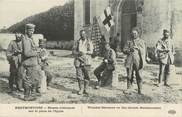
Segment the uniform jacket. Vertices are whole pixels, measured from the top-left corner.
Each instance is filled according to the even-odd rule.
[[[38,60],[39,64],[44,71],[45,66],[46,67],[48,67],[49,63],[48,62],[48,53],[46,49],[44,48],[40,48],[39,61]]]
[[[145,61],[146,59],[146,48],[144,40],[140,39],[136,39],[132,41],[128,41],[125,46],[123,50],[124,53],[127,54],[127,59],[126,57],[125,65],[126,67],[130,67],[134,62],[138,63],[139,66],[136,66],[140,69],[142,69],[146,63]],[[139,49],[134,49],[134,52],[132,52],[129,50],[135,46],[135,47]]]
[[[75,57],[74,63],[75,67],[80,67],[80,65],[90,65],[91,63],[91,55],[93,52],[93,46],[92,42],[88,39],[86,39],[83,43],[82,39],[80,39],[76,41],[73,49],[73,53]]]
[[[22,60],[21,61],[22,47],[22,42],[21,41],[19,42],[15,41],[17,40],[12,40],[8,46],[6,53],[7,58],[10,64],[10,69],[17,69],[20,65]],[[13,70],[9,70],[11,71]],[[11,68],[12,67],[14,68]]]
[[[116,54],[114,50],[110,48],[108,51],[105,51],[104,58],[105,59],[107,59],[109,64],[111,64],[115,65],[116,63]]]
[[[25,36],[22,40],[22,45],[23,49],[22,60],[23,58],[22,64],[26,66],[34,66],[38,65],[37,48],[33,40],[34,39],[32,39],[28,37],[27,36],[26,34]]]
[[[163,40],[165,39],[161,39],[157,42],[156,47],[156,56],[158,57],[159,61],[163,63],[163,64],[167,64],[169,60],[172,65],[174,61],[174,56],[175,52],[174,48],[174,44],[172,40],[173,39],[169,39]],[[166,50],[169,50],[169,52],[166,52]]]
[[[110,48],[107,52],[106,50],[104,56],[104,61],[105,59],[109,62],[106,64],[106,69],[109,70],[113,71],[114,69],[115,71],[116,66],[115,68],[116,62],[116,54],[114,50]]]

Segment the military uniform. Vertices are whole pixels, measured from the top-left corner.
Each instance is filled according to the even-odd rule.
[[[124,45],[123,51],[127,56],[125,63],[125,67],[127,68],[127,86],[128,90],[130,88],[133,81],[133,74],[135,70],[136,77],[138,88],[138,93],[141,93],[142,87],[142,70],[146,62],[145,63],[146,57],[146,49],[145,42],[141,39],[137,38],[139,39],[136,39],[132,41],[128,41],[125,46]]]
[[[97,89],[100,85],[101,86],[111,85],[113,76],[113,71],[115,70],[116,60],[116,55],[114,50],[110,48],[109,50],[105,51],[104,57],[103,61],[94,71],[94,75],[97,77],[98,83],[96,87]],[[105,60],[109,61],[107,62],[108,63],[104,62]]]
[[[44,46],[46,44],[46,40],[40,39],[39,42],[40,54],[39,59],[39,64],[41,67],[41,68],[45,73],[47,79],[46,80],[47,86],[50,86],[50,82],[51,82],[53,76],[52,75],[52,74],[49,69],[48,57],[48,53],[46,49],[44,48],[46,47],[40,47],[40,46]]]
[[[84,80],[84,88],[83,93],[86,92],[86,88],[87,89],[90,78],[91,61],[91,55],[93,52],[93,46],[92,42],[88,39],[84,39],[84,40],[80,38],[78,41],[77,40],[74,46],[73,52],[74,56],[75,54],[74,65],[76,69],[76,76],[77,78],[80,91],[78,92],[81,94],[83,88],[82,87],[82,80]]]
[[[19,92],[22,88],[22,79],[19,77],[18,76],[19,68],[21,64],[21,59],[22,47],[22,43],[23,42],[14,40],[12,41],[11,41],[7,49],[6,55],[10,65],[10,70],[9,85],[10,89],[13,90],[13,86],[14,82],[15,82],[17,90],[19,90]]]
[[[170,65],[173,64],[174,60],[174,56],[175,52],[174,48],[174,44],[172,40],[173,39],[163,39],[163,38],[159,40],[156,45],[156,55],[159,60],[159,83],[163,82],[162,81],[163,78],[164,80],[164,84],[167,84],[168,78],[170,74]]]
[[[24,90],[25,100],[28,99],[29,101],[29,97],[33,96],[33,93],[38,93],[39,91],[40,85],[40,81],[42,76],[41,71],[41,69],[38,63],[38,57],[37,48],[33,40],[33,38],[29,38],[27,34],[26,34],[22,40],[22,45],[23,49],[22,60],[21,73],[22,71],[23,82]],[[34,25],[30,24],[26,25],[26,28],[34,28]]]

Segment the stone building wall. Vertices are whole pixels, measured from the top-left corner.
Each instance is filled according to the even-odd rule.
[[[143,33],[142,37],[146,42],[147,40],[147,46],[151,47],[155,46],[156,41],[160,38],[162,37],[162,31],[164,28],[170,30],[172,34],[173,39],[175,40],[175,44],[177,48],[182,48],[181,43],[182,45],[182,38],[181,40],[182,34],[181,32],[182,28],[182,1],[180,0],[143,0],[144,2],[143,10],[141,18],[142,17],[143,18],[142,27]],[[103,10],[109,5],[111,5],[115,23],[116,24],[111,30],[111,36],[114,36],[115,34],[121,27],[119,16],[117,17],[121,13],[120,9],[118,12],[118,8],[121,9],[119,5],[119,2],[125,1],[123,0],[89,0],[91,1],[90,6],[91,10],[90,11],[90,20],[92,24],[93,18],[94,16],[98,17],[102,14]],[[83,20],[83,1],[85,0],[75,0],[75,38],[78,38],[78,32],[82,27],[84,21]],[[103,26],[102,28],[101,26],[102,30],[104,30]],[[117,20],[119,21],[117,23],[116,19]],[[106,30],[105,33],[107,33]]]
[[[75,40],[79,39],[79,30],[83,29],[84,22],[83,21],[84,17],[82,16],[84,16],[83,11],[83,1],[85,0],[74,0],[74,40]]]

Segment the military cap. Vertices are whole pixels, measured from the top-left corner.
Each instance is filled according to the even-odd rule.
[[[35,25],[33,24],[29,24],[31,23],[25,25],[26,30],[27,29],[34,29],[35,27]]]
[[[15,34],[16,37],[21,37],[23,35],[21,33],[17,32]]]
[[[164,28],[163,33],[169,33],[169,30],[165,29]]]
[[[140,33],[140,31],[139,27],[134,27],[133,26],[132,31],[138,31],[136,32]]]

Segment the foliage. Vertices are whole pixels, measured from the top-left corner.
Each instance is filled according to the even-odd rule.
[[[36,25],[36,28],[35,33],[43,34],[46,39],[47,37],[47,40],[73,40],[74,24],[74,6],[73,1],[69,1],[71,2],[67,3],[63,6],[58,6],[54,7],[47,11],[42,13],[31,16],[27,18],[22,21],[11,26],[8,30],[11,32],[20,32],[24,33],[24,28],[25,24],[30,23],[32,23]]]

